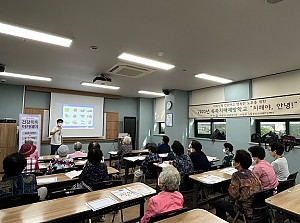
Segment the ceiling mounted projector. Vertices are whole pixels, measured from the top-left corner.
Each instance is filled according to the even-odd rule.
[[[103,74],[99,74],[101,75],[97,76],[93,79],[93,83],[97,81],[110,82],[111,82],[111,77],[110,79],[107,75]]]

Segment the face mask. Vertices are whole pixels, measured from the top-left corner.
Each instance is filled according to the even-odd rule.
[[[223,147],[223,152],[226,153],[227,153],[226,149],[224,148]]]
[[[62,123],[58,123],[58,126],[61,127],[62,125]]]
[[[256,160],[252,158],[252,166],[256,165]]]

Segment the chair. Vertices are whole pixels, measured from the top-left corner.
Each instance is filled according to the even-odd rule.
[[[28,194],[24,194],[16,195],[0,198],[0,209],[2,209],[14,207],[23,205],[28,204],[34,203],[39,201],[39,198],[38,193],[30,193]]]
[[[298,171],[294,173],[293,173],[288,176],[287,180],[294,180],[294,182],[293,186],[295,186],[296,176],[297,178]]]
[[[269,197],[273,196],[274,190],[273,188],[271,189],[264,190],[254,194],[251,196],[253,212],[257,215],[253,218],[247,218],[241,209],[236,215],[232,223],[236,223],[237,218],[241,218],[241,220],[245,223],[254,223],[267,222],[272,223],[272,219],[269,206],[265,203],[265,199],[269,198]]]
[[[199,174],[205,172],[202,170],[197,170],[199,171],[194,171],[186,174],[184,175],[183,182],[180,186],[180,192],[183,193],[187,193],[192,192],[193,188],[194,181],[189,178],[190,174],[191,175]]]
[[[288,189],[289,188],[293,187],[295,183],[295,179],[287,179],[289,180],[281,181],[280,181],[278,186],[277,187],[277,192],[279,193],[283,191]]]
[[[160,161],[151,161],[153,162],[149,162],[147,166],[147,172],[143,174],[143,182],[145,183],[147,179],[149,179],[153,180],[153,179],[157,180],[158,176],[158,167],[153,164],[159,162]]]
[[[108,181],[104,181],[94,185],[92,187],[93,190],[100,190],[112,187],[121,186],[122,184],[122,180],[110,180]]]
[[[89,191],[87,188],[83,188],[79,189],[67,189],[56,191],[51,192],[47,199],[49,200],[54,199],[70,196],[80,194],[85,193]]]
[[[184,208],[174,210],[158,214],[154,216],[151,216],[149,222],[150,223],[158,222],[158,221],[168,218],[181,214],[188,211],[188,208],[184,207]]]

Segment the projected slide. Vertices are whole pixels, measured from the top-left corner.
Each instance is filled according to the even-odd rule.
[[[63,104],[62,110],[63,112],[63,116],[62,116],[64,121],[63,126],[63,128],[71,129],[82,128],[87,128],[91,129],[94,128],[94,107],[83,105],[77,105]]]

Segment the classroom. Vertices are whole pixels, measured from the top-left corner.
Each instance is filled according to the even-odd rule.
[[[0,10],[0,175],[2,182],[7,182],[4,159],[14,153],[21,154],[23,144],[35,144],[38,156],[34,165],[38,165],[39,173],[26,171],[36,179],[35,195],[46,189],[44,201],[31,200],[24,195],[2,196],[5,183],[0,184],[0,203],[12,206],[0,206],[0,222],[175,222],[300,222],[300,209],[297,196],[300,191],[299,163],[300,149],[300,72],[298,43],[300,35],[298,27],[300,2],[293,0],[207,0],[182,2],[178,0],[152,1],[101,1],[91,0],[87,3],[77,0],[59,2],[2,0]],[[228,210],[220,205],[233,199],[235,206],[239,202],[232,197],[234,181],[243,169],[261,185],[257,192],[263,199],[263,214],[255,219],[245,211]],[[162,193],[169,193],[173,196],[183,196],[184,203],[176,207],[156,212],[157,218],[145,219],[152,202]],[[106,169],[105,180],[96,179],[98,186],[88,184],[82,188],[82,176],[95,159],[101,157],[97,164]],[[64,153],[67,158],[76,153],[76,148],[85,154],[72,160],[74,167],[61,171],[50,171],[51,162],[61,158],[59,152]],[[22,120],[27,117],[39,117],[39,127],[35,136],[23,136]],[[288,176],[278,178],[274,162],[280,159],[288,164]],[[256,173],[260,162],[263,166],[260,175],[269,178],[268,167],[276,179],[273,187],[265,186],[263,180]],[[170,193],[159,179],[172,178],[172,183],[176,184],[177,173],[180,178],[176,189]],[[39,210],[32,214],[23,212],[21,204],[30,210]],[[52,143],[57,133],[61,139],[60,144]],[[166,152],[158,152],[163,144],[168,144]],[[9,197],[17,196],[20,201],[14,204]],[[224,166],[224,159],[230,153],[230,161]],[[187,164],[182,162],[191,162],[194,168],[188,170]],[[119,153],[128,144],[129,152]],[[197,153],[202,154],[198,161],[193,156]],[[122,198],[121,190],[126,190],[126,198]],[[117,183],[109,186],[101,181]],[[233,151],[228,150],[228,144],[233,145]],[[202,162],[208,162],[208,168],[202,166]],[[254,199],[254,194],[248,195],[248,199]],[[161,199],[157,207],[164,204]],[[181,171],[180,165],[187,167]],[[17,34],[12,33],[15,27]]]

